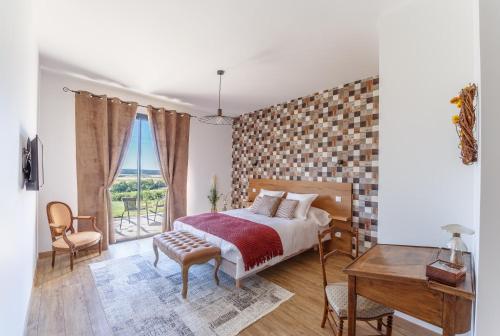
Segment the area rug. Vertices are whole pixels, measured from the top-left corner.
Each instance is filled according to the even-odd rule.
[[[139,335],[149,336],[164,335],[174,336],[207,335],[229,336],[236,335],[243,329],[275,309],[282,303],[291,298],[294,294],[256,275],[245,280],[243,288],[235,288],[233,279],[219,271],[220,285],[216,285],[213,276],[213,266],[208,264],[191,266],[189,275],[188,299],[183,299],[180,293],[182,286],[182,278],[179,265],[162,255],[156,269],[153,265],[154,256],[133,255],[129,257],[90,264],[90,266],[105,314],[114,334],[118,336]]]

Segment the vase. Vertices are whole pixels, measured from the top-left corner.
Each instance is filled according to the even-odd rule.
[[[211,209],[211,213],[217,213],[218,212],[217,209],[216,205],[212,205]]]

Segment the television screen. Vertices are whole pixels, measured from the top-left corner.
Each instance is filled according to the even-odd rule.
[[[25,167],[26,189],[29,190],[39,190],[44,183],[43,158],[43,145],[38,136],[37,136],[32,140],[28,140],[28,146],[27,150],[28,154],[27,161]]]

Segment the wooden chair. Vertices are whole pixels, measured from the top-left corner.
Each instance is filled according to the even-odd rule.
[[[52,267],[54,267],[56,252],[58,251],[69,252],[70,256],[70,267],[73,271],[73,259],[77,252],[98,245],[99,255],[102,253],[102,232],[96,227],[96,218],[92,216],[78,216],[74,217],[70,208],[66,203],[56,201],[48,203],[46,209],[52,240]],[[84,220],[91,220],[93,231],[84,231],[76,232],[73,226],[73,221],[77,219]],[[72,234],[67,234],[68,230]]]
[[[330,228],[318,233],[320,259],[323,277],[324,311],[321,327],[324,328],[327,319],[336,336],[342,336],[344,323],[347,319],[348,305],[348,288],[346,282],[330,283],[327,280],[326,268],[325,266],[328,258],[337,254],[345,255],[353,259],[357,258],[359,249],[358,246],[358,230],[355,228],[345,228],[337,226],[331,226]],[[360,296],[358,296],[357,309],[357,320],[364,321],[378,333],[375,335],[381,335],[392,336],[392,323],[394,312],[392,309]],[[339,249],[339,239],[336,239],[343,235],[347,235],[347,239],[342,239],[343,242],[351,242],[345,249]],[[376,327],[369,323],[371,321],[377,321]],[[322,241],[328,236],[332,238],[327,241]],[[352,244],[354,241],[354,255],[352,251]],[[386,328],[385,333],[381,333],[384,326]],[[386,316],[386,322],[383,321]]]

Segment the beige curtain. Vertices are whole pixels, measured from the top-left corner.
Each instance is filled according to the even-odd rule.
[[[96,216],[99,229],[103,232],[103,249],[107,249],[109,243],[114,243],[114,228],[111,210],[111,201],[109,190],[119,172],[120,168],[131,133],[137,110],[137,103],[129,102],[123,102],[116,98],[109,99],[105,96],[94,96],[87,92],[80,92],[75,95],[76,154],[77,168],[78,214]],[[86,223],[82,220],[79,224],[79,229],[87,230]]]
[[[175,219],[186,215],[186,202],[187,176],[190,118],[189,114],[178,113],[174,111],[168,111],[162,108],[158,109],[148,105],[148,118],[150,123],[161,172],[167,184],[168,192],[168,196],[166,202],[165,214],[163,218],[163,231],[168,231],[172,229],[172,224]]]

